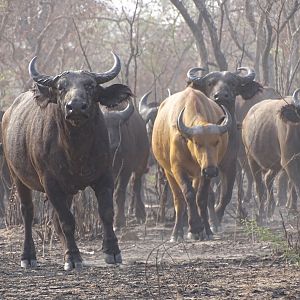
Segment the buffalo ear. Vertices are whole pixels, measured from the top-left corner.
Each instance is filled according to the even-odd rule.
[[[99,87],[97,94],[97,101],[99,101],[102,105],[110,107],[118,104],[123,101],[128,99],[128,98],[133,96],[133,94],[129,87],[125,85],[121,84],[114,84],[105,88],[100,86]]]
[[[37,83],[36,82],[32,90],[34,94],[34,98],[37,103],[40,107],[45,108],[48,104],[49,103],[57,103],[57,99],[55,94],[53,88],[44,86]]]
[[[255,81],[252,81],[248,83],[243,85],[240,85],[238,89],[237,93],[242,96],[243,99],[246,100],[250,99],[260,91],[262,91],[263,87],[261,84]]]

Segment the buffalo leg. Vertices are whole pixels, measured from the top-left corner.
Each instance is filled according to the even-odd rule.
[[[221,183],[222,181],[221,190],[221,195],[220,202],[216,208],[216,213],[218,221],[218,222],[219,223],[215,225],[220,225],[223,217],[224,215],[225,209],[229,202],[230,202],[232,195],[233,188],[235,180],[236,168],[236,161],[231,161],[231,163],[227,162],[227,164],[221,169],[220,167],[221,173]]]
[[[295,188],[293,184],[289,180],[288,187],[288,199],[286,203],[286,207],[288,210],[289,214],[294,214],[296,212],[297,214],[297,196]]]
[[[59,216],[58,216],[57,212],[54,212],[53,217],[53,224],[56,232],[63,246],[63,248],[65,252],[65,258],[64,256],[65,263],[64,268],[65,270],[69,270],[74,268],[78,269],[82,267],[81,260],[82,262],[82,260],[79,254],[75,252],[74,254],[70,254],[68,250],[67,241],[63,231],[62,226],[59,220]],[[72,204],[72,201],[73,197],[69,196],[66,201],[67,203],[68,209],[70,209]],[[70,256],[74,256],[75,257],[70,257]]]
[[[200,181],[200,185],[198,189],[196,197],[197,203],[198,209],[199,207],[201,217],[202,217],[205,229],[206,234],[208,239],[212,239],[213,234],[210,227],[208,219],[208,200],[210,185],[210,180],[204,178]]]
[[[173,196],[174,205],[175,211],[175,222],[173,230],[171,237],[171,241],[179,241],[183,240],[183,217],[185,210],[186,207],[184,197],[181,190],[176,181],[170,174],[166,173],[166,176],[172,192]]]
[[[94,190],[97,198],[99,215],[103,226],[103,240],[102,249],[105,255],[105,262],[111,264],[117,263],[121,263],[122,259],[120,251],[118,244],[118,241],[113,229],[113,219],[114,215],[113,204],[113,180],[109,173],[94,185],[92,187]]]
[[[133,182],[133,194],[132,199],[134,199],[135,215],[136,218],[138,223],[144,223],[146,219],[146,215],[145,206],[142,199],[141,195],[142,189],[142,175],[135,173],[134,173],[132,178]]]
[[[276,174],[277,176],[278,171],[274,170],[270,170],[266,173],[265,178],[265,183],[267,190],[267,208],[268,218],[270,218],[273,216],[275,208],[275,204],[273,190],[273,185]]]
[[[215,210],[215,194],[210,184],[208,195],[208,203],[209,219],[209,220],[214,233],[215,231],[215,234],[218,230],[217,226],[214,224],[218,224],[217,217]]]
[[[58,222],[56,219],[56,226],[58,230],[58,234],[61,236],[63,235],[65,239],[65,244],[63,243],[64,250],[64,269],[69,270],[73,268],[78,268],[78,269],[82,267],[82,259],[80,255],[79,250],[76,244],[74,236],[75,230],[75,220],[73,215],[70,210],[70,206],[71,196],[66,194],[59,188],[59,184],[54,180],[49,178],[45,180],[45,186],[44,186],[46,194],[54,209],[57,216]],[[64,241],[61,237],[62,242]]]
[[[293,201],[292,199],[293,204],[291,206],[291,201],[289,207],[291,210],[289,211],[293,213],[297,211],[297,197],[299,200],[300,196],[300,175],[298,167],[299,164],[298,159],[294,159],[296,160],[293,162],[288,163],[285,169],[289,178],[289,180],[295,189],[296,195],[295,197],[292,197]]]
[[[168,198],[168,189],[169,187],[167,181],[165,182],[163,182],[162,192],[161,192],[159,204],[158,221],[159,222],[164,223],[166,220],[166,207]]]
[[[22,182],[17,179],[15,181],[16,187],[19,197],[21,206],[21,210],[24,224],[24,233],[25,237],[23,247],[23,252],[21,258],[21,267],[27,268],[28,267],[36,267],[36,253],[33,239],[32,234],[32,227],[34,212],[31,190],[26,187]]]
[[[259,202],[258,200],[258,204],[259,210],[258,221],[260,223],[262,223],[264,219],[265,210],[264,195],[264,184],[262,178],[262,173],[261,169],[257,163],[250,157],[249,159],[249,163],[253,177],[255,182],[255,186]]]
[[[283,170],[279,173],[277,181],[278,188],[277,191],[277,201],[276,205],[280,207],[286,204],[288,200],[287,193],[288,195],[288,185],[289,185],[288,181],[288,177],[285,171]]]
[[[113,196],[115,207],[115,215],[114,224],[115,230],[119,230],[123,227],[125,226],[126,222],[125,211],[126,191],[128,183],[130,178],[130,174],[125,174],[127,173],[122,172],[117,179],[115,183],[115,187],[114,191]]]
[[[198,212],[198,208],[196,202],[196,194],[194,189],[189,178],[185,175],[180,173],[179,171],[173,173],[177,174],[177,177],[175,174],[175,179],[181,190],[187,205],[188,221],[189,226],[188,233],[188,238],[194,239],[196,240],[201,238],[203,229],[204,229],[203,223],[201,218]]]

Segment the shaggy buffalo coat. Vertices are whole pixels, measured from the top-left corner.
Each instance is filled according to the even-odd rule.
[[[115,55],[115,65],[112,72],[102,74],[101,81],[97,74],[82,71],[66,72],[54,77],[39,74],[35,69],[34,59],[29,66],[31,77],[36,81],[35,88],[20,95],[13,103],[4,114],[2,125],[4,153],[13,180],[16,186],[20,199],[25,228],[25,237],[21,263],[23,267],[34,266],[36,262],[36,254],[32,234],[33,208],[31,190],[44,192],[55,209],[54,224],[64,248],[65,270],[75,267],[81,267],[81,257],[74,238],[75,221],[70,209],[73,195],[88,186],[92,187],[97,197],[99,214],[103,227],[103,246],[106,262],[110,263],[121,262],[121,258],[117,240],[112,227],[113,221],[113,184],[108,134],[104,119],[97,102],[107,105],[112,105],[129,97],[132,93],[127,86],[119,85],[113,85],[106,88],[101,87],[100,83],[106,82],[114,78],[120,70],[120,60]]]

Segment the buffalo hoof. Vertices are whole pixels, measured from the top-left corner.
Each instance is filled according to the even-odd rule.
[[[175,236],[177,235],[172,235],[170,239],[170,242],[174,243],[178,242],[176,243],[180,243],[184,241],[183,235],[179,235]]]
[[[219,226],[218,226],[214,224],[210,226],[212,231],[214,234],[218,233],[219,229]]]
[[[37,261],[34,259],[29,260],[25,259],[26,260],[21,260],[21,267],[24,268],[36,268],[37,266]]]
[[[122,262],[122,258],[121,253],[117,254],[105,254],[105,262],[108,264],[121,264]]]
[[[209,240],[213,240],[214,239],[213,234],[208,234],[207,236],[206,234],[206,239]]]
[[[201,233],[196,233],[188,232],[187,237],[188,240],[204,240],[204,236],[203,232]]]
[[[78,271],[82,270],[83,266],[82,262],[76,262],[68,261],[64,263],[64,270],[66,271],[70,271],[74,269],[77,271]]]

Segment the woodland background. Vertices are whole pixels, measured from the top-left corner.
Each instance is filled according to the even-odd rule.
[[[84,69],[103,72],[113,65],[111,50],[115,51],[122,59],[122,71],[117,80],[130,86],[136,96],[135,103],[146,91],[153,90],[151,101],[161,102],[167,95],[168,87],[172,93],[184,88],[186,80],[186,73],[189,68],[199,66],[203,67],[210,71],[217,70],[226,70],[235,71],[238,66],[247,66],[255,68],[257,80],[276,89],[283,95],[291,94],[300,84],[299,68],[300,2],[293,0],[182,0],[135,0],[119,1],[97,0],[26,0],[0,0],[0,106],[5,109],[18,94],[31,86],[27,68],[32,56],[38,56],[38,68],[40,72],[53,75],[69,69]]]

